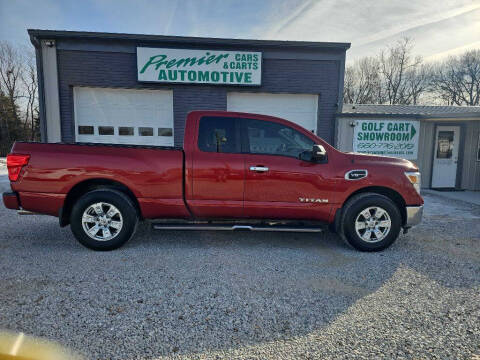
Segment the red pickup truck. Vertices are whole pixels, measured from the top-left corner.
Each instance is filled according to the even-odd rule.
[[[96,250],[111,250],[119,247],[132,237],[139,220],[151,219],[155,229],[291,231],[317,232],[329,227],[356,249],[364,251],[380,251],[394,242],[402,229],[406,230],[421,221],[424,201],[420,195],[420,173],[412,162],[401,159],[340,152],[312,133],[288,121],[270,116],[220,111],[193,111],[187,115],[183,148],[127,145],[42,143],[15,143],[7,159],[7,163],[12,192],[2,194],[6,208],[57,216],[62,227],[70,224],[73,234],[83,245]]]

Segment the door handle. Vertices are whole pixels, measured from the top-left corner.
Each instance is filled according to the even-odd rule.
[[[258,166],[251,166],[250,169],[250,171],[261,172],[265,172],[269,171],[269,168],[268,167]]]

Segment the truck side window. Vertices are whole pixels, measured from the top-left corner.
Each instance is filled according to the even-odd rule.
[[[237,120],[235,118],[223,117],[201,117],[199,126],[198,143],[199,149],[206,152],[233,153],[240,153],[240,144],[237,138],[236,125]]]
[[[248,138],[249,153],[256,154],[263,154],[280,155],[298,158],[301,152],[313,149],[314,141],[294,129],[284,125],[268,121],[246,119],[246,126]]]

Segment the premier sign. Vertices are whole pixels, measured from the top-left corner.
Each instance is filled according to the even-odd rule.
[[[419,130],[419,122],[407,120],[388,121],[378,120],[358,120],[354,129],[353,150],[357,152],[380,155],[398,157],[412,160],[417,159]]]
[[[225,51],[158,48],[137,47],[137,79],[141,82],[182,83],[220,84],[254,86],[261,85],[262,52]]]

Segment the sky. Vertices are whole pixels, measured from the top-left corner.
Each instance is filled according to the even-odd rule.
[[[480,0],[300,0],[105,0],[0,0],[0,40],[29,45],[26,28],[87,31],[235,38],[337,42],[349,42],[351,46],[347,53],[347,62],[350,63],[364,56],[375,55],[383,48],[406,36],[414,40],[414,51],[428,61],[438,60],[474,48],[480,49]]]

